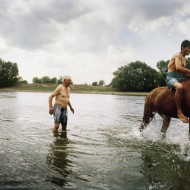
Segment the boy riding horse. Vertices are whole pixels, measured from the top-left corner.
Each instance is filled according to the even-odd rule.
[[[175,54],[171,59],[168,65],[168,72],[166,76],[166,84],[169,88],[171,91],[174,87],[175,90],[174,101],[176,105],[177,109],[177,115],[182,122],[187,123],[189,122],[189,118],[184,115],[181,108],[181,105],[183,97],[183,85],[180,83],[185,80],[186,76],[190,76],[190,70],[186,68],[185,68],[187,61],[185,57],[185,56],[190,54],[190,41],[188,40],[184,40],[181,44],[181,50],[180,52]]]

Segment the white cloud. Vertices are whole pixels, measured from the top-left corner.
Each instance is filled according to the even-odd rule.
[[[36,76],[41,77],[45,75],[52,77],[58,77],[67,74],[72,75],[73,79],[75,83],[91,83],[100,79],[105,80],[108,85],[113,77],[112,73],[119,67],[133,61],[139,60],[145,62],[155,68],[156,64],[159,60],[167,60],[179,49],[181,41],[189,38],[189,30],[188,28],[190,20],[189,13],[190,4],[179,0],[175,1],[167,0],[169,1],[136,0],[132,1],[128,0],[63,0],[48,0],[44,1],[30,0],[13,0],[11,1],[1,0],[0,20],[1,24],[0,31],[0,50],[1,58],[7,61],[17,62],[19,67],[20,75],[31,83],[32,78]]]

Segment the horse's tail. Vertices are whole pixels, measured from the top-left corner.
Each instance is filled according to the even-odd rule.
[[[144,105],[143,121],[140,128],[141,131],[148,125],[154,116],[155,115],[154,106],[153,100],[154,98],[153,92],[154,90],[150,92],[146,97]]]
[[[144,113],[143,120],[147,118],[147,117],[152,118],[154,115],[154,106],[152,92],[150,92],[146,97],[144,107]]]

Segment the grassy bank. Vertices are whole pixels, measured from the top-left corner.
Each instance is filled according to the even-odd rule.
[[[99,86],[81,85],[72,85],[71,88],[71,92],[74,93],[78,93],[97,94],[103,94],[122,95],[137,95],[137,96],[141,95],[143,96],[147,94],[146,92],[120,92],[110,86]],[[22,84],[12,87],[4,88],[0,88],[0,91],[3,92],[17,92],[21,91],[26,92],[53,92],[58,85],[56,84]]]

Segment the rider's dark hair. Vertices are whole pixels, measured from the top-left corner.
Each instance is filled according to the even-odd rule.
[[[181,44],[181,51],[182,49],[183,48],[190,47],[190,41],[188,40],[184,40]]]

